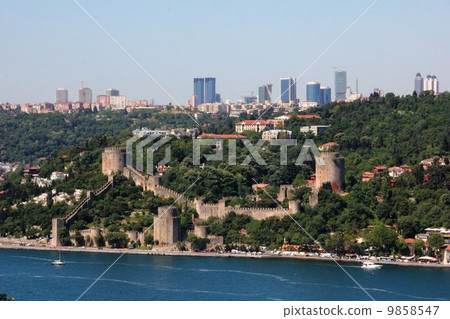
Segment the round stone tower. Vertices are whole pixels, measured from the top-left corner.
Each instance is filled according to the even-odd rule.
[[[333,192],[342,192],[342,186],[344,181],[345,175],[345,158],[341,157],[338,152],[334,151],[339,145],[335,143],[331,142],[323,145],[318,148],[321,152],[321,156],[324,162],[320,163],[316,157],[316,166],[315,170],[316,178],[316,186],[315,184],[317,190],[321,188],[325,185],[329,185]]]
[[[120,171],[122,171],[125,166],[126,156],[125,148],[113,147],[104,148],[104,152],[102,154],[102,171],[104,175],[110,175],[118,173]]]
[[[160,245],[165,244],[173,244],[181,240],[181,228],[180,217],[178,213],[176,208],[170,207],[158,207],[158,216],[154,223],[154,231],[153,236],[155,241],[158,241]]]

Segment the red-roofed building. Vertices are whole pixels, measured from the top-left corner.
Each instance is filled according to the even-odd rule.
[[[264,189],[268,187],[270,185],[268,184],[263,183],[259,183],[257,184],[253,184],[252,187],[253,190],[256,191],[259,189]]]
[[[415,255],[415,253],[413,245],[416,239],[411,238],[407,238],[404,240],[407,245],[411,256]]]
[[[405,172],[405,169],[401,167],[393,166],[395,167],[391,167],[387,170],[389,171],[389,176],[394,178],[398,177]]]
[[[331,149],[332,148],[337,148],[339,145],[337,143],[333,142],[329,142],[324,144],[323,143],[320,147],[319,145],[319,150],[322,151],[327,151]]]
[[[317,115],[313,114],[306,114],[302,115],[298,115],[297,117],[300,119],[321,119],[321,117]]]
[[[373,172],[376,173],[382,172],[386,171],[387,167],[385,166],[376,166],[373,168]]]
[[[247,137],[243,135],[237,134],[220,134],[206,133],[202,133],[196,138],[200,139],[204,138],[219,139],[247,139]]]
[[[271,124],[264,120],[244,120],[244,121],[236,123],[235,128],[236,132],[239,133],[243,133],[244,131],[248,131],[261,132],[266,128],[273,128],[272,124]]]
[[[367,182],[371,180],[374,176],[374,173],[370,172],[364,172],[362,175],[362,182]]]

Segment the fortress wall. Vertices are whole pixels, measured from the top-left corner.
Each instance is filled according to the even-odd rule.
[[[271,217],[275,216],[276,217],[282,218],[287,215],[285,211],[281,209],[265,208],[234,208],[233,211],[235,211],[237,215],[238,214],[246,215],[252,217],[253,219],[260,220]]]

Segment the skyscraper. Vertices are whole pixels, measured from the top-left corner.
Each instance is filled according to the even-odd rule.
[[[216,101],[216,79],[214,78],[205,78],[205,92],[204,90],[205,102],[208,103],[215,103]]]
[[[205,84],[205,80],[202,78],[194,78],[194,90],[195,102],[195,106],[203,104],[205,101],[204,88]]]
[[[424,85],[424,81],[420,73],[417,73],[415,79],[415,92],[419,95],[423,90]]]
[[[318,82],[308,82],[306,86],[306,97],[307,101],[312,102],[318,102],[319,104],[320,85],[320,83]]]
[[[293,78],[289,77],[287,78],[281,78],[280,80],[281,92],[281,103],[284,104],[295,104],[296,102],[296,83]]]
[[[64,88],[58,88],[56,91],[56,103],[67,103],[68,101],[68,90]]]
[[[434,74],[433,76],[429,75],[424,79],[423,80],[423,91],[432,91],[436,94],[440,93],[439,92],[439,82],[436,76]]]
[[[89,88],[80,88],[78,94],[78,101],[82,103],[92,103],[92,90]]]
[[[436,76],[433,75],[432,78],[432,89],[436,95],[437,94],[439,93],[439,82]]]
[[[105,93],[106,96],[119,96],[119,90],[111,88],[110,88],[106,90]]]
[[[335,95],[336,101],[339,101],[347,99],[346,98],[347,78],[347,76],[346,71],[335,71]]]
[[[265,84],[267,85],[263,85],[258,88],[258,103],[263,104],[267,103],[271,103],[272,91],[272,84]]]
[[[321,86],[320,88],[319,95],[319,99],[318,104],[322,105],[323,104],[327,104],[331,103],[331,88],[329,87]]]

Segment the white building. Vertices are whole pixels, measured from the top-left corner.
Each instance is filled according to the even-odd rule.
[[[262,134],[262,138],[263,140],[282,139],[290,139],[292,136],[292,131],[287,130],[275,129],[273,130],[268,130],[263,132]]]
[[[64,172],[60,172],[54,171],[56,172],[52,172],[50,178],[51,181],[60,180],[64,180],[67,176],[68,178],[68,174],[62,173]]]
[[[236,132],[239,133],[243,133],[244,131],[248,131],[261,132],[266,128],[272,128],[270,124],[267,121],[263,120],[244,120],[244,121],[236,123],[235,128]]]
[[[301,101],[299,104],[299,111],[303,111],[307,110],[311,108],[314,108],[318,106],[318,104],[317,102],[309,101]]]
[[[423,91],[432,91],[436,94],[440,93],[439,92],[439,81],[437,77],[435,76],[428,75],[423,81]]]
[[[125,109],[126,107],[127,100],[126,96],[122,96],[118,95],[119,96],[110,96],[110,105],[112,109]]]
[[[326,130],[331,125],[312,125],[310,126],[301,126],[300,128],[300,132],[303,133],[308,133],[310,132],[317,136],[320,133]]]

